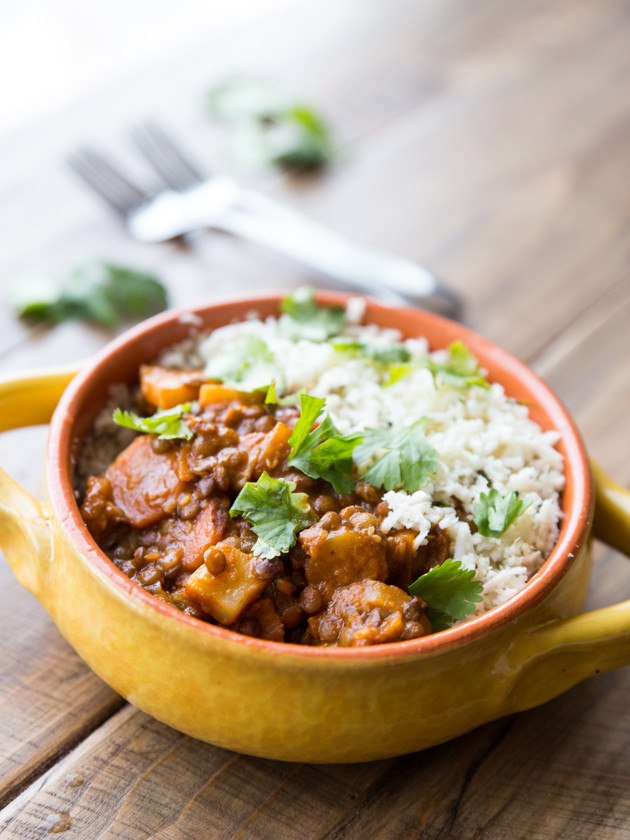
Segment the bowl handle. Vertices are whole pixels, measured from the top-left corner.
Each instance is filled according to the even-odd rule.
[[[0,546],[20,583],[39,598],[52,566],[53,552],[53,541],[46,510],[0,468]],[[55,407],[64,389],[80,368],[76,364],[70,367],[53,368],[16,377],[0,378],[0,431],[31,425],[45,424],[49,422]]]
[[[630,600],[571,618],[546,624],[519,637],[510,652],[510,658],[519,671],[519,677],[511,692],[515,711],[533,707],[567,690],[582,680],[599,673],[630,665]],[[630,491],[613,480],[597,464],[591,463],[596,499],[593,533],[599,539],[630,557]]]

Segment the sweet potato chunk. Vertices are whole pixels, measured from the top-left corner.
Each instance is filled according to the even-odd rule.
[[[261,403],[263,398],[262,394],[240,391],[234,388],[226,386],[220,383],[206,382],[201,387],[199,394],[199,402],[201,407],[226,403],[238,402],[244,405],[253,405],[257,403]]]
[[[111,485],[113,501],[135,528],[146,528],[158,522],[175,509],[178,497],[184,487],[178,475],[178,457],[174,449],[162,454],[155,454],[152,449],[150,436],[139,436],[116,459],[105,474]]]
[[[222,539],[225,533],[229,519],[226,505],[219,500],[211,500],[208,505],[193,521],[192,532],[188,537],[183,547],[184,551],[182,563],[185,571],[195,571],[203,562],[203,556],[206,549],[215,545]]]
[[[316,644],[331,646],[363,646],[405,640],[419,637],[431,632],[431,626],[425,614],[426,606],[420,599],[408,595],[400,589],[375,580],[364,580],[336,590],[325,611],[309,619],[309,631]]]
[[[203,378],[203,370],[174,370],[155,365],[141,365],[140,370],[140,384],[142,394],[148,402],[160,409],[168,409],[180,404],[197,399]]]
[[[271,431],[261,437],[255,434],[243,436],[240,442],[245,443],[247,438],[256,438],[250,450],[251,480],[257,480],[264,471],[271,472],[277,468],[288,456],[290,449],[288,442],[292,432],[284,423],[278,421]]]
[[[185,589],[188,600],[222,624],[231,625],[237,620],[248,606],[258,599],[268,584],[268,580],[262,580],[255,575],[256,558],[251,554],[243,552],[229,544],[220,542],[214,546],[223,553],[226,562],[219,574],[212,574],[205,565],[201,565],[188,579]]]
[[[386,544],[382,534],[376,530],[376,518],[356,505],[342,510],[340,515],[325,516],[315,525],[299,533],[299,542],[308,556],[304,569],[308,583],[318,589],[325,603],[329,601],[335,589],[364,579],[385,580],[388,573],[386,558]]]

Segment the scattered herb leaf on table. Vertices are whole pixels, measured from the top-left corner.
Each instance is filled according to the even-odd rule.
[[[313,108],[284,94],[278,87],[264,80],[241,77],[236,77],[224,81],[213,88],[208,95],[209,111],[215,119],[234,124],[238,132],[234,146],[246,162],[269,163],[281,168],[296,170],[313,170],[328,164],[334,155],[334,148],[329,127],[321,115]]]
[[[114,329],[127,319],[138,320],[163,310],[168,306],[168,294],[161,282],[153,275],[127,267],[103,261],[91,261],[76,268],[65,283],[59,286],[45,279],[26,281],[12,297],[11,303],[18,316],[34,323],[56,324],[68,320],[78,320],[92,323],[107,329]]]

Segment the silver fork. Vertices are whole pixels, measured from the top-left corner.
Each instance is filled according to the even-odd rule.
[[[266,247],[295,261],[326,280],[326,285],[366,293],[393,303],[414,305],[457,318],[461,312],[460,298],[443,286],[431,272],[410,260],[355,244],[328,228],[257,192],[240,187],[234,180],[218,175],[206,176],[161,127],[153,123],[146,123],[132,132],[133,142],[161,179],[164,187],[153,193],[143,190],[105,156],[85,146],[68,159],[69,166],[124,219],[128,230],[135,239],[145,242],[164,241],[207,227],[229,233]]]

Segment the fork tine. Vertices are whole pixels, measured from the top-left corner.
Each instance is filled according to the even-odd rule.
[[[133,209],[144,203],[148,198],[147,194],[141,190],[134,184],[116,167],[102,155],[91,148],[83,147],[66,160],[71,169],[100,195],[102,199],[121,215],[125,215]]]
[[[130,133],[138,149],[145,157],[157,173],[170,188],[176,190],[184,190],[203,180],[206,176],[182,151],[160,125],[154,122],[146,122]]]

